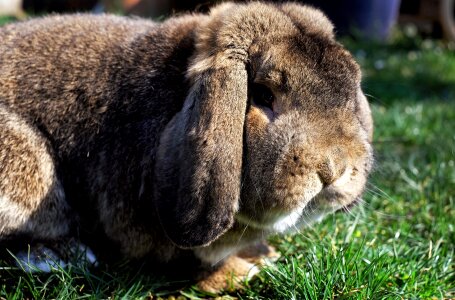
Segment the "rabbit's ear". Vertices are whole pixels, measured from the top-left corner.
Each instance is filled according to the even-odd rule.
[[[244,123],[247,105],[247,87],[246,52],[229,49],[219,53],[214,54],[209,57],[197,57],[189,74],[192,85],[181,112],[176,115],[163,133],[158,151],[155,170],[156,180],[155,188],[158,214],[162,225],[167,235],[176,245],[185,248],[207,245],[217,238],[232,226],[239,201],[241,185]]]

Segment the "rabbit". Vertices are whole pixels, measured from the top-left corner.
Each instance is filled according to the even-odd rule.
[[[32,247],[29,262],[40,268],[50,255],[54,261],[66,262],[75,249],[83,249],[87,261],[94,263],[103,255],[103,246],[122,257],[137,260],[147,259],[169,266],[180,260],[198,267],[191,275],[201,289],[216,292],[227,288],[225,276],[233,274],[240,286],[243,279],[253,276],[268,257],[276,254],[263,241],[268,235],[298,231],[307,225],[356,202],[361,196],[373,163],[372,133],[373,123],[369,104],[361,89],[361,71],[351,54],[335,40],[334,26],[322,12],[312,7],[293,3],[278,4],[255,2],[241,4],[226,2],[213,7],[208,14],[186,14],[158,23],[149,20],[108,15],[53,15],[0,27],[0,243],[17,240]],[[25,261],[23,252],[18,258]]]

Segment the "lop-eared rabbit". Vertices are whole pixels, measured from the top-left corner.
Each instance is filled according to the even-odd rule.
[[[86,261],[95,262],[91,249],[99,248],[96,241],[106,241],[124,257],[134,259],[151,259],[164,265],[179,261],[194,261],[203,276],[194,275],[202,289],[216,291],[226,287],[226,274],[242,279],[258,270],[252,267],[267,253],[259,242],[272,233],[295,231],[327,214],[351,205],[360,197],[372,165],[372,121],[369,105],[360,87],[361,73],[351,55],[334,38],[333,26],[321,12],[313,8],[296,4],[269,4],[253,2],[245,4],[224,3],[213,8],[208,15],[190,14],[172,18],[162,23],[139,19],[105,15],[73,15],[44,17],[0,27],[0,242],[18,241],[24,246],[17,259],[45,270],[51,269],[43,264],[67,263],[75,249],[83,249]],[[30,254],[25,250],[30,243]]]

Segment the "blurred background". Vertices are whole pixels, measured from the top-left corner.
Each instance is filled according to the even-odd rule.
[[[392,26],[396,23],[413,23],[422,34],[455,41],[454,0],[340,0],[336,1],[326,0],[301,0],[302,3],[307,3],[320,8],[332,19],[336,26],[338,35],[353,35],[371,39],[384,40],[389,37]],[[37,15],[54,12],[90,12],[97,13],[108,12],[147,17],[158,19],[163,19],[170,15],[187,11],[203,12],[220,0],[0,0],[0,15],[23,19],[28,15]]]

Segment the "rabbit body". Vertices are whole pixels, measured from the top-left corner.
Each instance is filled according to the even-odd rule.
[[[0,240],[21,239],[25,241],[57,241],[78,234],[106,238],[122,255],[132,258],[150,257],[160,262],[170,262],[184,256],[190,256],[208,266],[239,265],[228,261],[233,254],[272,233],[290,230],[350,204],[361,194],[372,163],[371,137],[372,123],[368,104],[360,89],[360,72],[351,56],[334,39],[331,23],[318,10],[293,4],[276,5],[259,3],[241,4],[226,3],[217,7],[208,15],[189,15],[172,18],[160,24],[145,20],[103,15],[52,16],[0,27]],[[273,97],[273,105],[260,100]]]
[[[146,186],[151,179],[156,148],[162,129],[181,108],[187,91],[184,76],[188,61],[187,53],[194,51],[190,36],[197,18],[191,17],[169,22],[164,26],[166,31],[160,30],[160,25],[148,21],[123,19],[118,17],[82,15],[46,18],[8,26],[1,31],[0,62],[0,93],[2,134],[6,134],[0,151],[6,168],[1,175],[3,197],[18,207],[24,216],[21,223],[14,217],[16,224],[7,225],[9,220],[1,220],[0,236],[28,235],[34,239],[54,239],[68,233],[71,226],[80,216],[70,213],[63,217],[69,203],[85,217],[82,222],[94,215],[100,220],[107,234],[120,243],[122,252],[134,257],[141,256],[148,252],[152,241],[160,241],[152,235],[159,231],[156,227],[151,192]],[[49,215],[35,225],[33,217],[46,202],[54,206],[56,218]],[[19,170],[34,164],[45,167],[51,170]],[[37,153],[26,153],[30,143],[34,144]],[[150,226],[147,231],[152,236],[141,234],[142,226]],[[44,190],[34,199],[30,199],[37,188]],[[9,167],[10,160],[21,159],[18,165]],[[171,41],[167,36],[171,30],[173,34]],[[164,255],[173,255],[167,248]],[[44,181],[45,176],[52,176],[51,180]],[[13,172],[15,178],[7,179]],[[20,145],[26,149],[15,149]]]

